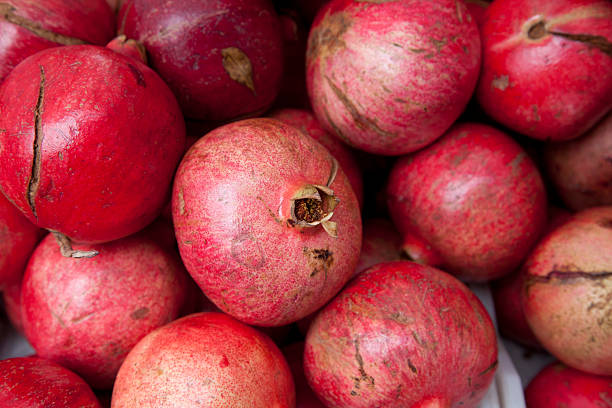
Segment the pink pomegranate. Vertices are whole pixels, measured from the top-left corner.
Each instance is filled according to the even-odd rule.
[[[2,292],[1,292],[6,314],[13,327],[20,333],[24,332],[22,315],[21,314],[21,281],[6,287]]]
[[[468,123],[456,125],[440,140],[428,148],[402,158],[396,164],[390,176],[387,190],[389,210],[393,220],[400,232],[410,235],[411,239],[426,243],[420,247],[430,250],[445,268],[459,277],[471,281],[485,281],[500,277],[518,267],[543,230],[546,220],[546,194],[541,177],[533,162],[519,145],[504,133],[486,125]]]
[[[423,0],[387,1],[333,0],[320,11],[312,26],[308,41],[307,60],[307,86],[314,112],[323,127],[353,146],[372,153],[388,155],[401,155],[424,147],[442,135],[458,117],[468,103],[476,85],[480,64],[480,39],[478,29],[472,17],[462,2],[451,0],[427,1]]]
[[[114,16],[111,10],[104,0],[48,0],[42,1],[20,0],[5,0],[0,5],[0,84],[15,66],[27,57],[41,50],[61,45],[90,44],[105,45],[113,36],[115,31]]]
[[[78,242],[105,242],[123,237],[142,229],[160,213],[177,164],[183,152],[184,138],[184,123],[177,104],[170,90],[152,70],[137,61],[98,46],[78,45],[48,49],[31,56],[12,71],[0,88],[0,141],[0,185],[3,191],[30,221],[57,234]],[[80,255],[63,248],[66,255]]]
[[[0,406],[14,408],[102,408],[90,387],[78,376],[69,370],[51,361],[37,357],[23,357],[8,359],[0,361]]]
[[[612,90],[612,2],[605,0],[496,0],[489,8],[481,30],[483,41],[483,67],[477,92],[478,99],[484,110],[498,122],[520,133],[537,139],[557,141],[575,138],[587,131],[612,108],[612,99],[608,98]]]
[[[283,348],[282,351],[289,365],[295,383],[296,397],[296,408],[325,408],[325,406],[317,397],[308,384],[304,372],[303,358],[304,350],[304,342],[297,342]]]
[[[612,375],[612,301],[612,220],[612,206],[589,208],[578,213],[539,242],[524,266],[523,308],[529,325],[544,348],[567,365],[580,370],[601,375]]]
[[[224,314],[218,313],[201,313],[184,317],[149,334],[134,347],[119,371],[112,396],[112,408],[127,408],[138,407],[145,408],[162,406],[187,408],[204,406],[211,408],[231,407],[236,408],[291,408],[295,406],[295,389],[288,365],[280,351],[268,337]]]
[[[123,3],[119,16],[120,33],[143,42],[149,54],[151,66],[161,75],[175,93],[185,115],[192,119],[227,120],[248,115],[253,116],[263,112],[272,104],[279,90],[282,73],[282,35],[279,21],[270,0],[216,0],[212,1],[188,0],[130,0]]]
[[[402,253],[402,240],[401,236],[389,220],[382,218],[366,219],[363,224],[363,236],[362,247],[358,264],[355,270],[355,276],[372,266],[379,263],[384,262],[400,260]]]
[[[311,112],[304,110],[287,108],[274,111],[270,113],[269,117],[279,120],[297,128],[316,140],[324,146],[335,158],[346,175],[354,191],[361,206],[363,206],[363,181],[361,171],[351,149],[339,140],[324,130]]]
[[[93,245],[99,254],[91,259],[74,259],[63,257],[55,244],[53,237],[49,235],[36,249],[28,265],[22,287],[22,314],[26,337],[40,357],[51,359],[81,375],[92,387],[100,389],[111,388],[118,369],[127,354],[135,344],[149,332],[179,317],[186,291],[185,273],[178,256],[154,242],[137,235],[105,244]]]
[[[297,129],[277,120],[264,118],[239,121],[218,128],[196,142],[182,160],[175,178],[172,201],[174,226],[181,256],[188,271],[206,295],[223,311],[249,324],[265,326],[280,326],[296,321],[321,307],[335,295],[351,276],[357,263],[361,246],[361,224],[358,202],[346,176],[330,153],[320,144]]]
[[[599,408],[612,406],[612,377],[589,374],[569,367],[556,361],[545,367],[531,381],[525,390],[527,408]]]
[[[331,302],[314,319],[306,338],[304,361],[306,377],[315,392],[327,406],[352,408],[373,407],[400,407],[425,408],[476,407],[492,382],[497,364],[497,342],[494,327],[485,309],[473,293],[457,279],[439,270],[407,261],[398,261],[375,265],[357,277]]]

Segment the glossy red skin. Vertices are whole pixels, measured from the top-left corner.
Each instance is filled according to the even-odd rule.
[[[307,334],[304,356],[305,373],[310,385],[327,406],[359,408],[368,407],[476,407],[484,395],[493,379],[497,362],[497,342],[494,327],[485,309],[473,293],[457,279],[439,270],[407,261],[398,261],[375,265],[357,277],[331,302],[316,316]]]
[[[280,120],[299,129],[319,142],[334,156],[347,177],[356,195],[361,207],[363,206],[363,178],[359,165],[350,148],[322,128],[320,124],[312,113],[306,110],[287,108],[273,111],[269,115],[269,117]]]
[[[112,408],[152,407],[185,408],[205,406],[211,408],[231,407],[236,408],[293,408],[295,404],[295,390],[290,370],[281,352],[269,338],[256,330],[222,313],[199,313],[182,318],[151,333],[135,346],[129,354],[118,375],[113,391]]]
[[[608,114],[606,118],[580,138],[568,142],[549,144],[544,149],[545,167],[549,178],[554,185],[557,192],[567,206],[576,211],[596,206],[607,205],[612,205],[612,114]]]
[[[0,192],[0,291],[20,282],[28,259],[44,232],[27,220],[17,208],[6,199],[4,195]]]
[[[150,58],[150,64],[168,84],[175,94],[186,117],[205,120],[227,120],[248,115],[253,116],[266,110],[273,102],[279,90],[282,73],[282,34],[279,20],[269,0],[216,0],[212,1],[188,0],[130,0],[123,4],[118,19],[121,32],[144,43]],[[254,91],[230,77],[223,65],[222,49],[237,47],[249,58],[252,66],[252,76]]]
[[[472,123],[455,125],[444,137],[428,148],[399,159],[390,175],[387,192],[389,212],[399,232],[413,231],[439,255],[446,270],[465,280],[474,281],[485,281],[500,277],[518,267],[543,230],[546,222],[546,194],[541,177],[534,164],[521,147],[504,133],[489,126]]]
[[[104,242],[124,237],[141,229],[154,220],[161,211],[177,164],[182,155],[185,137],[184,123],[178,106],[170,90],[152,70],[134,60],[98,46],[78,45],[49,49],[31,56],[15,68],[0,88],[0,129],[5,129],[0,134],[0,184],[4,192],[30,221],[41,227],[61,232],[77,242]],[[41,158],[40,183],[34,200],[36,216],[29,205],[27,190],[32,173],[35,127],[35,113],[41,80],[41,68],[45,72],[44,93],[41,105]]]
[[[599,408],[612,406],[612,376],[598,376],[582,372],[558,362],[545,366],[531,381],[525,390],[525,399],[528,408]]]
[[[69,370],[51,361],[37,357],[23,357],[8,359],[0,361],[0,406],[15,408],[102,408],[90,387],[80,377]]]
[[[612,375],[612,273],[612,206],[582,210],[541,240],[527,260],[523,269],[525,274],[522,295],[523,308],[529,325],[546,350],[566,364],[577,369],[595,374]]]
[[[309,228],[288,225],[290,201],[296,191],[309,184],[325,184],[329,178],[333,158],[323,146],[297,129],[277,120],[260,118],[240,121],[218,128],[196,142],[182,160],[175,178],[172,201],[174,226],[181,256],[188,271],[209,299],[225,312],[246,323],[263,326],[282,326],[298,320],[321,307],[336,294],[351,276],[357,263],[361,246],[361,222],[358,202],[348,180],[340,168],[330,187],[340,201],[331,219],[337,223],[337,239],[328,235],[321,225]],[[317,258],[317,253],[328,255]]]
[[[289,365],[294,380],[296,391],[296,408],[325,408],[325,406],[317,397],[308,384],[304,372],[303,358],[304,348],[304,342],[297,342],[283,348],[282,351]]]
[[[13,327],[20,333],[24,333],[23,320],[21,314],[21,282],[17,282],[7,287],[1,292],[4,304],[6,314]]]
[[[389,220],[382,218],[366,219],[363,224],[363,236],[362,247],[358,264],[355,270],[354,276],[356,276],[370,267],[376,264],[383,262],[400,260],[402,249],[402,237]]]
[[[26,337],[39,356],[50,359],[78,373],[93,387],[99,389],[111,388],[116,374],[123,360],[134,345],[149,332],[178,318],[186,295],[185,273],[176,255],[151,241],[137,235],[109,243],[92,246],[100,253],[91,259],[75,259],[63,257],[50,234],[36,249],[26,269],[22,289],[22,314]]]
[[[612,4],[607,0],[502,0],[493,2],[487,12],[486,20],[481,29],[483,44],[483,67],[477,91],[478,100],[485,111],[498,122],[520,133],[536,139],[558,141],[576,138],[588,130],[612,108],[612,100],[608,97],[612,91],[612,56],[585,43],[550,34],[536,40],[531,40],[527,34],[530,27],[542,18],[547,22],[549,31],[573,34],[585,34],[602,37],[612,43]]]
[[[313,23],[309,37],[307,56],[307,86],[314,112],[323,127],[354,147],[371,153],[387,155],[399,155],[414,151],[429,144],[442,135],[458,117],[469,101],[476,85],[480,64],[480,39],[477,26],[462,1],[446,0],[432,2],[420,0],[376,2],[350,0],[334,0],[322,9]]]
[[[23,0],[7,0],[2,3],[13,9],[12,14],[28,20],[42,29],[93,44],[104,45],[112,38],[115,32],[114,14],[104,0],[47,0],[43,1]],[[4,15],[0,19],[0,84],[15,66],[27,57],[41,50],[58,46],[62,44],[40,36],[22,26],[9,22]]]

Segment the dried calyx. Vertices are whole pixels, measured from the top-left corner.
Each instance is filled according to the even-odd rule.
[[[60,247],[61,254],[65,257],[78,258],[90,258],[98,255],[98,251],[94,250],[85,251],[83,250],[76,250],[72,248],[72,244],[70,239],[64,234],[60,232],[51,230],[51,232],[56,240]]]

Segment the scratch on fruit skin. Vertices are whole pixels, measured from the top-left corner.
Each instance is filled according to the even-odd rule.
[[[496,359],[491,365],[481,372],[477,374],[479,375],[477,376],[483,376],[490,372],[496,368],[498,364],[498,362]]]
[[[374,387],[375,385],[375,381],[373,377],[367,374],[364,368],[364,362],[360,352],[359,345],[359,339],[357,338],[353,340],[355,348],[355,358],[358,365],[359,377],[353,377],[354,383],[354,388],[359,390],[361,386],[361,382],[367,382],[369,386]],[[353,396],[357,395],[357,392],[354,390],[350,392]]]
[[[39,66],[40,70],[40,80],[38,96],[34,112],[35,134],[33,144],[33,156],[31,174],[28,184],[27,191],[27,198],[28,204],[35,218],[38,219],[35,203],[36,196],[39,188],[40,180],[42,153],[41,151],[43,139],[42,124],[42,117],[45,88],[45,74],[43,66]]]

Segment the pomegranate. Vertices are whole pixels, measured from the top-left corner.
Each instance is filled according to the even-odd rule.
[[[463,0],[467,8],[476,22],[479,28],[481,27],[485,20],[485,13],[487,9],[490,4],[490,1],[482,0]]]
[[[359,207],[354,193],[347,179],[335,160],[323,146],[297,129],[277,120],[260,118],[238,121],[218,128],[196,142],[182,160],[175,178],[172,202],[173,219],[180,252],[186,268],[203,291],[221,310],[246,323],[263,326],[280,326],[296,321],[321,307],[335,295],[351,276],[358,261],[362,235]]]
[[[111,388],[118,369],[130,349],[149,332],[177,318],[181,310],[186,292],[185,272],[175,254],[149,240],[137,235],[105,244],[93,245],[100,254],[92,259],[72,259],[61,256],[52,237],[48,235],[34,252],[27,267],[22,286],[22,312],[25,335],[39,356],[50,359],[78,373],[93,387],[100,389]]]
[[[393,225],[389,220],[382,218],[366,219],[363,224],[363,236],[362,247],[358,265],[355,270],[355,276],[364,271],[371,266],[383,262],[400,260],[402,249],[401,250],[402,239],[400,235]]]
[[[389,212],[397,228],[412,240],[424,242],[419,248],[429,251],[427,257],[414,259],[427,262],[429,258],[442,261],[437,262],[462,279],[473,281],[485,281],[500,277],[518,267],[543,230],[546,220],[546,194],[540,174],[523,149],[506,134],[489,126],[472,123],[456,125],[440,140],[428,148],[402,158],[396,164],[389,178],[388,193]]]
[[[569,220],[546,236],[537,246],[529,257],[524,267],[524,289],[522,293],[523,308],[529,325],[544,348],[564,363],[574,368],[595,374],[612,375],[612,301],[612,220],[612,206],[586,209],[576,214]]]
[[[177,104],[170,90],[154,72],[143,64],[102,47],[86,45],[77,45],[48,49],[29,57],[11,72],[0,88],[0,159],[0,185],[3,191],[30,221],[62,237],[64,254],[71,256],[92,255],[76,253],[66,246],[69,241],[96,243],[118,239],[142,229],[160,213],[176,166],[183,152],[184,138],[184,123]]]
[[[489,8],[481,30],[483,41],[483,67],[477,92],[478,100],[486,112],[498,122],[520,133],[537,139],[557,141],[575,138],[587,131],[612,108],[612,99],[608,97],[612,92],[612,2],[605,0],[496,0]]]
[[[297,342],[283,348],[282,351],[289,365],[295,383],[296,399],[296,408],[325,408],[325,406],[317,397],[308,384],[304,372],[303,358],[304,346],[304,342]]]
[[[0,361],[0,406],[14,408],[102,408],[90,387],[77,375],[65,368],[51,361],[37,357],[20,357]]]
[[[396,261],[376,265],[361,274],[316,316],[307,334],[304,355],[305,374],[312,388],[327,406],[352,408],[397,406],[419,408],[442,407],[476,407],[492,382],[497,364],[497,343],[494,327],[485,309],[475,295],[457,279],[439,270],[407,261]]]
[[[426,1],[422,0],[389,1],[333,0],[320,11],[312,26],[309,36],[307,54],[307,87],[316,117],[326,129],[353,146],[372,153],[388,155],[401,155],[424,147],[442,135],[459,116],[467,104],[476,86],[480,64],[480,38],[477,26],[462,2],[453,0]]]
[[[119,35],[109,42],[106,47],[120,54],[127,56],[136,60],[142,63],[147,64],[146,50],[144,46],[141,42],[132,39],[128,39],[125,35]]]
[[[4,303],[6,315],[14,328],[20,333],[24,333],[23,320],[21,314],[21,281],[6,287],[1,293]]]
[[[612,376],[599,376],[582,372],[555,361],[541,370],[531,381],[525,390],[527,408],[599,408],[612,406]]]
[[[184,317],[149,334],[134,347],[119,371],[112,396],[112,408],[155,407],[159,406],[188,408],[205,406],[211,408],[231,407],[236,408],[283,408],[295,406],[295,389],[289,368],[279,349],[269,338],[256,330],[222,313],[201,313]]]
[[[151,66],[161,75],[175,93],[185,115],[191,119],[228,120],[247,115],[256,115],[266,110],[273,102],[279,90],[282,73],[282,37],[280,23],[272,5],[268,0],[217,0],[213,1],[187,0],[180,1],[166,0],[129,0],[124,3],[119,13],[120,33],[143,42],[149,54]]]

